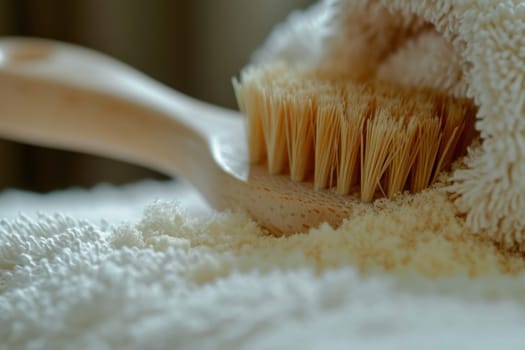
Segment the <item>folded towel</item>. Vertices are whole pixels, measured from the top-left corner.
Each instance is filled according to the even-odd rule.
[[[271,35],[267,42],[255,55],[255,62],[278,60],[310,64],[335,74],[357,79],[374,77],[395,81],[407,85],[426,86],[444,90],[453,95],[472,98],[479,107],[477,127],[481,134],[482,144],[472,148],[465,162],[467,167],[455,172],[452,177],[453,185],[449,188],[457,197],[455,201],[459,211],[466,214],[466,222],[472,231],[492,238],[505,247],[525,251],[525,116],[525,2],[517,0],[439,0],[324,0],[303,13],[295,13]]]

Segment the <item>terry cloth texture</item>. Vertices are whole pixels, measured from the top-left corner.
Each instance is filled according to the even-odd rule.
[[[473,147],[465,161],[466,167],[455,171],[450,189],[456,196],[455,203],[459,211],[466,214],[466,221],[471,231],[491,237],[508,248],[525,250],[525,141],[525,2],[517,0],[328,0],[319,3],[304,12],[296,12],[283,24],[278,27],[254,57],[256,63],[283,60],[293,63],[307,63],[336,75],[357,79],[380,78],[408,85],[432,87],[447,91],[452,95],[472,98],[479,107],[477,126],[483,140],[479,146]]]
[[[414,200],[423,207],[418,213],[426,217],[425,225],[414,219],[415,207],[393,208],[370,212],[336,230],[325,225],[308,233],[282,238],[270,237],[245,215],[238,213],[209,214],[185,188],[169,183],[146,183],[119,189],[106,186],[90,191],[70,191],[42,196],[12,191],[0,195],[0,207],[8,217],[0,223],[0,349],[379,349],[392,348],[415,349],[471,348],[482,349],[519,349],[525,346],[522,326],[525,321],[525,263],[522,258],[498,251],[492,243],[474,239],[449,209],[450,202],[429,192],[417,195]],[[151,198],[155,196],[177,198],[179,203],[160,201],[151,204],[138,216],[135,205]],[[70,203],[76,203],[76,218],[50,211],[70,212]],[[45,211],[39,215],[26,208],[36,208]],[[16,217],[17,210],[25,210],[28,215]],[[414,233],[413,225],[420,225],[418,234]],[[103,214],[105,222],[99,221],[98,214]]]

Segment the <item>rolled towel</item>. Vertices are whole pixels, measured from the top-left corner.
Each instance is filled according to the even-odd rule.
[[[508,249],[525,251],[525,141],[525,3],[517,0],[458,1],[384,0],[324,0],[302,12],[294,12],[283,24],[279,25],[253,57],[253,62],[284,61],[311,65],[337,75],[359,80],[373,78],[386,79],[407,85],[437,88],[455,96],[472,98],[478,107],[476,127],[480,131],[481,142],[471,147],[463,165],[451,175],[449,189],[459,214],[466,214],[466,224],[472,231],[489,237]]]

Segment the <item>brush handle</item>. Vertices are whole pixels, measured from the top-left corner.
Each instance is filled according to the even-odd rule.
[[[201,102],[172,90],[115,60],[90,50],[62,43],[39,39],[8,38],[0,41],[0,135],[6,138],[25,142],[101,155],[123,160],[158,170],[171,175],[179,174],[191,180],[202,170],[198,163],[210,161],[214,137],[220,135],[217,131],[237,127],[239,123],[237,113]]]
[[[183,176],[194,185],[215,209],[241,209],[262,225],[276,234],[301,232],[324,221],[336,226],[349,214],[346,200],[330,191],[315,192],[309,183],[292,182],[284,175],[269,175],[265,167],[247,164],[243,124],[239,114],[203,103],[171,90],[114,60],[86,49],[54,42],[34,39],[0,39],[0,136],[15,140],[113,157],[162,171]]]

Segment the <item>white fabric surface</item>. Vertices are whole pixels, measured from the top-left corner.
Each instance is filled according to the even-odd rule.
[[[7,191],[0,195],[0,210],[4,219],[0,226],[0,349],[291,349],[383,349],[388,348],[411,349],[517,349],[525,346],[522,327],[525,322],[525,276],[487,276],[473,279],[463,276],[433,279],[418,275],[386,274],[378,271],[361,276],[351,264],[318,270],[303,262],[298,252],[266,251],[262,257],[250,250],[249,243],[235,252],[226,243],[236,244],[253,231],[253,223],[241,214],[211,214],[190,188],[172,183],[147,182],[120,188],[101,186],[90,191],[73,190],[44,195]],[[151,205],[141,216],[136,216],[146,202],[168,197],[178,200],[179,204],[160,202]],[[205,233],[223,237],[224,244],[208,245],[204,243]],[[62,214],[51,216],[56,211],[70,214],[72,219]],[[18,212],[26,213],[26,218],[15,218]],[[102,217],[110,223],[99,222]]]
[[[212,210],[198,192],[182,181],[161,182],[152,180],[118,187],[105,184],[101,184],[89,190],[79,188],[57,191],[47,194],[40,194],[12,189],[0,192],[0,214],[2,218],[14,219],[23,214],[32,218],[38,217],[38,213],[60,213],[65,215],[89,220],[97,223],[103,221],[112,223],[127,222],[133,222],[139,220],[146,205],[156,200],[179,201],[189,213],[198,216],[210,214]]]

